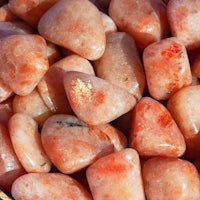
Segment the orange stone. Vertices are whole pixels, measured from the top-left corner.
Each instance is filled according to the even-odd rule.
[[[13,92],[19,95],[24,96],[30,94],[39,82],[43,76],[47,71],[49,67],[48,60],[46,52],[46,42],[41,36],[37,35],[29,34],[23,35],[13,35],[3,38],[0,42],[0,66],[1,64],[0,73],[0,79],[2,79],[6,85],[8,85]]]
[[[144,157],[161,156],[178,157],[183,155],[185,151],[186,147],[184,138],[181,132],[168,110],[162,104],[155,100],[149,97],[143,97],[136,105],[134,108],[129,139],[129,146],[137,150],[140,156]]]
[[[97,58],[101,57],[105,49],[105,31],[103,25],[101,16],[99,11],[96,6],[87,0],[81,0],[83,1],[75,0],[61,0],[47,11],[41,18],[38,25],[38,30],[41,35],[48,40],[58,45],[68,49],[74,52],[87,59],[92,60],[99,59]]]
[[[64,85],[68,100],[75,114],[82,120],[88,124],[93,125],[98,125],[108,123],[131,110],[135,106],[136,102],[136,98],[126,90],[118,86],[100,78],[85,73],[79,72],[66,72],[64,78]]]
[[[199,191],[200,186],[199,175],[194,165],[188,161],[182,159],[165,157],[155,157],[157,158],[152,158],[145,162],[143,166],[142,171],[144,183],[144,187],[145,193],[147,200],[190,200],[200,200],[200,189]]]

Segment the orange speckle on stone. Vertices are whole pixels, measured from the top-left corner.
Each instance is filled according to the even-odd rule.
[[[181,53],[182,53],[180,48],[179,45],[178,46],[175,42],[174,44],[172,44],[168,47],[170,48],[164,49],[161,53],[161,55],[165,57],[170,59],[173,58],[179,58],[181,57]]]
[[[77,79],[73,79],[71,83],[72,91],[72,95],[71,93],[72,98],[72,102],[73,104],[77,104],[79,105],[84,103],[84,102],[89,100],[91,96],[91,90],[92,86],[90,82],[87,82],[87,83],[78,78]]]
[[[31,82],[28,80],[22,80],[21,82],[20,80],[20,85],[23,86],[30,85]]]
[[[100,91],[96,93],[95,96],[95,100],[94,105],[97,106],[103,103],[105,98],[105,95],[103,91]]]
[[[78,31],[82,30],[82,28],[79,23],[76,23],[72,24],[70,27],[69,25],[68,31],[71,32]]]
[[[50,185],[51,183],[49,179],[48,178],[44,178],[42,181],[44,185]]]
[[[9,78],[11,79],[15,79],[16,76],[14,71],[10,70],[9,73]]]
[[[170,123],[171,125],[172,119],[171,115],[167,112],[165,111],[161,113],[158,118],[158,121],[157,121],[160,126],[164,128],[168,126]]]

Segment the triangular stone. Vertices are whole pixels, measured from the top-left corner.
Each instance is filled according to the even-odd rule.
[[[104,80],[95,76],[87,74],[80,72],[71,71],[66,73],[64,77],[64,85],[67,96],[70,104],[73,110],[78,117],[85,122],[92,125],[97,125],[101,124],[108,123],[129,111],[133,108],[136,103],[136,100],[134,96],[124,89],[119,87]]]

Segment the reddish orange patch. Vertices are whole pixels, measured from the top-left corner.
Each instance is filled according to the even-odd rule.
[[[180,58],[181,56],[181,50],[178,44],[175,43],[171,45],[170,44],[169,48],[165,49],[161,52],[161,55],[165,57],[170,59],[171,58]]]
[[[27,86],[31,84],[31,81],[29,80],[22,80],[22,82],[21,80],[19,84],[22,86],[26,86],[27,84]]]
[[[109,173],[117,174],[127,172],[125,171],[130,170],[130,166],[129,165],[125,163],[120,163],[122,162],[118,161],[114,158],[111,159],[110,157],[109,160],[107,162],[102,165],[98,166],[97,171],[98,173],[103,174],[111,174]]]
[[[42,181],[43,184],[46,185],[50,185],[51,183],[49,179],[47,178],[43,178]]]
[[[11,79],[15,79],[16,77],[15,72],[11,70],[10,70],[8,74],[9,78]]]
[[[162,112],[159,116],[157,121],[160,126],[164,128],[168,126],[172,121],[172,117],[171,116],[168,112],[164,111],[165,112]]]
[[[103,91],[100,91],[96,93],[95,96],[94,105],[97,106],[103,103],[105,98],[105,95]]]

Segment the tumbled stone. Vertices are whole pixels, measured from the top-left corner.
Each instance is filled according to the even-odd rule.
[[[139,157],[137,153],[134,149],[127,148],[118,152],[113,153],[97,160],[97,161],[87,168],[86,174],[87,178],[92,194],[93,198],[96,200],[108,199],[129,200],[145,200],[144,192],[143,187],[143,183],[141,175],[140,162]]]
[[[94,62],[94,68],[97,76],[119,86],[125,89],[129,92],[134,95],[137,100],[139,100],[143,94],[145,85],[145,77],[143,67],[136,47],[135,42],[130,35],[124,32],[117,32],[111,33],[106,35],[106,48],[102,57]]]
[[[174,37],[170,37],[154,43],[150,45],[144,50],[143,54],[143,58],[144,66],[146,77],[148,89],[152,97],[158,100],[166,100],[176,92],[183,87],[190,85],[192,82],[192,78],[189,60],[186,50],[184,46],[178,39]]]
[[[194,200],[200,200],[200,189],[199,191],[200,186],[199,175],[194,165],[188,161],[182,159],[165,157],[158,157],[156,158],[152,158],[146,161],[143,166],[142,171],[144,183],[144,187],[145,193],[147,200],[189,200],[187,199]]]
[[[199,36],[200,28],[200,2],[197,0],[181,0],[183,1],[176,0],[168,1],[167,10],[168,19],[172,36],[177,37],[180,42],[185,46],[187,50],[196,49],[194,48],[200,47],[200,40]]]
[[[150,44],[160,40],[168,35],[168,25],[167,18],[166,7],[165,3],[161,0],[145,0],[141,1],[135,0],[111,0],[109,8],[109,14],[120,30],[128,33],[135,39],[138,49],[142,51]]]
[[[114,147],[113,143],[109,137],[100,129],[96,128],[91,128],[86,124],[75,116],[71,115],[55,114],[47,119],[42,127],[41,136],[43,146],[48,156],[59,171],[66,174],[70,174],[81,170],[87,167],[99,158],[104,156],[114,151]]]
[[[23,35],[13,35],[3,38],[0,42],[0,67],[1,65],[0,72],[0,77],[4,82],[4,83],[8,85],[13,92],[19,95],[24,96],[30,94],[39,82],[43,76],[47,71],[49,67],[48,61],[46,53],[46,43],[44,39],[38,35],[27,34]]]
[[[186,147],[184,138],[180,130],[171,115],[169,111],[159,102],[149,97],[143,97],[136,105],[134,108],[133,113],[129,138],[129,146],[137,150],[140,156],[146,157],[159,156],[179,157],[183,155],[185,151]]]
[[[93,60],[97,59],[102,56],[105,49],[105,33],[100,13],[94,4],[87,0],[81,0],[83,1],[75,0],[61,0],[47,11],[41,18],[38,25],[38,30],[41,35],[48,40],[54,43],[70,50],[89,60]]]
[[[70,176],[59,173],[30,173],[20,177],[16,180],[12,186],[12,196],[16,199],[14,200],[19,200],[24,199],[22,200],[35,199],[45,200],[50,199],[58,199],[67,200],[71,199],[82,200],[92,200],[91,196],[81,184],[71,177]]]
[[[200,109],[199,105],[200,97],[200,85],[184,87],[173,95],[169,100],[167,104],[167,107],[171,114],[175,120],[185,138],[187,147],[186,150],[186,154],[188,158],[195,158],[200,157],[200,148],[199,144],[200,140]]]
[[[64,78],[64,85],[67,96],[70,104],[75,114],[82,120],[88,124],[93,125],[105,124],[110,122],[129,111],[135,106],[136,102],[136,98],[126,90],[118,86],[100,78],[85,73],[79,72],[66,72]]]
[[[12,145],[19,160],[22,165],[27,172],[49,172],[51,169],[51,163],[45,152],[41,143],[41,137],[38,131],[38,126],[36,122],[28,115],[24,113],[16,113],[10,118],[8,126],[9,131],[12,144]]]

